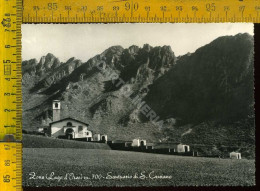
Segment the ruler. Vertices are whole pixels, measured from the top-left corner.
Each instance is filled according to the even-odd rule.
[[[161,23],[168,22],[175,23],[186,22],[190,23],[217,22],[248,22],[259,23],[260,9],[260,0],[70,0],[24,0],[23,9],[23,22],[28,23],[62,23],[89,22],[93,23],[100,22],[147,22],[152,23],[157,22]]]
[[[21,34],[22,12],[22,0],[1,0],[0,3],[0,72],[0,189],[5,191],[22,190],[22,143],[21,145],[22,131],[21,120],[22,116],[21,112],[22,106],[21,77]]]

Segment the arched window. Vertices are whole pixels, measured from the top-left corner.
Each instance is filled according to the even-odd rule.
[[[67,124],[68,127],[71,127],[72,125],[71,121],[70,123],[69,121]]]
[[[106,142],[106,137],[104,136],[101,137],[101,142]]]
[[[58,108],[58,103],[55,103],[55,108]]]

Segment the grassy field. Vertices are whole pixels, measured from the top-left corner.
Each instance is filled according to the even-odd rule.
[[[144,153],[111,150],[81,149],[36,148],[24,148],[23,153],[23,185],[32,187],[47,186],[178,186],[199,185],[203,186],[214,185],[234,185],[232,186],[243,185],[248,186],[255,185],[255,165],[254,160],[247,160],[245,159],[239,160],[208,158],[200,158]],[[54,175],[50,175],[53,171]]]
[[[23,148],[65,148],[84,149],[104,149],[102,150],[110,149],[110,148],[107,144],[101,143],[88,142],[84,142],[69,140],[60,139],[47,137],[42,136],[32,135],[23,134],[23,138],[22,142],[23,144]]]

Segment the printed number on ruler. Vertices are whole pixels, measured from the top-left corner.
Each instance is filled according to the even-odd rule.
[[[0,142],[0,154],[1,152],[0,161],[0,186],[1,190],[6,191],[11,191],[16,190],[14,191],[22,190],[22,161],[21,163],[22,156],[22,144],[20,143],[14,143]]]
[[[119,0],[76,0],[72,1],[68,0],[24,0],[23,22],[31,23],[34,22],[109,22],[252,22],[257,23],[259,22],[260,0],[198,0],[170,0]]]

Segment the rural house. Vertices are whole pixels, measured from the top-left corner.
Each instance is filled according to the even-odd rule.
[[[177,145],[175,150],[180,153],[181,152],[189,152],[190,150],[190,146],[189,145],[185,145],[180,143],[180,144]]]
[[[132,145],[132,141],[126,141],[125,143],[125,147],[131,147]]]
[[[152,143],[147,143],[146,145],[146,149],[152,150],[153,148],[154,150],[154,144]]]
[[[140,139],[133,139],[132,143],[132,147],[135,147],[146,146],[146,140]]]
[[[107,135],[98,134],[94,134],[93,137],[93,141],[98,142],[107,142]]]
[[[241,153],[237,152],[231,152],[230,154],[230,158],[233,159],[241,159]]]
[[[166,151],[170,153],[185,153],[190,152],[190,147],[191,146],[180,143],[158,143],[154,145],[154,149],[159,150],[164,150],[166,153]]]

